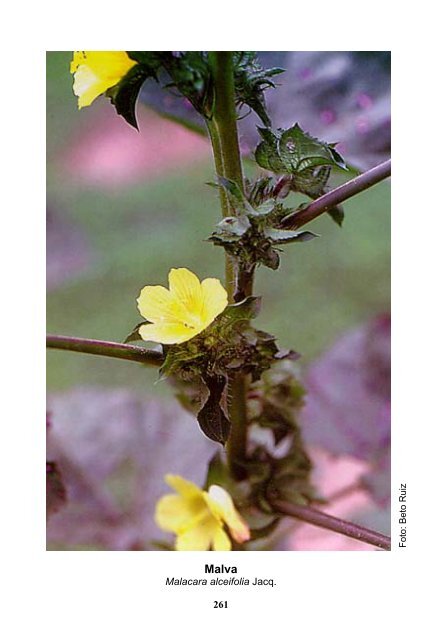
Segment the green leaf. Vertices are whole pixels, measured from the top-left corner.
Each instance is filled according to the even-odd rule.
[[[237,183],[227,178],[220,176],[218,179],[220,184],[226,191],[231,204],[236,211],[244,212],[251,216],[259,215],[253,208]]]
[[[228,240],[233,237],[232,236],[236,238],[241,237],[250,229],[251,225],[249,219],[244,215],[240,216],[235,216],[224,218],[221,222],[216,225],[217,232],[214,232],[218,235],[223,239]]]
[[[337,206],[329,209],[327,212],[334,222],[340,226],[341,228],[344,220],[344,211],[342,205]]]
[[[260,254],[260,262],[265,266],[273,270],[278,270],[280,263],[280,257],[278,253],[270,247],[265,251]]]
[[[214,376],[212,377],[205,377],[204,381],[209,390],[209,396],[203,407],[197,415],[197,419],[201,429],[206,436],[212,440],[224,445],[228,438],[230,431],[230,422],[226,416],[221,405],[223,392],[226,384],[226,378],[222,376]]]
[[[269,129],[258,127],[258,130],[263,140],[258,146],[255,152],[255,158],[258,165],[265,169],[272,171],[275,173],[288,173],[286,166],[281,159],[278,150],[278,137]]]
[[[323,194],[330,176],[331,170],[331,166],[316,166],[303,170],[302,172],[292,175],[291,186],[291,191],[299,192],[309,196],[310,198],[314,199]]]
[[[160,379],[164,379],[181,370],[185,365],[189,366],[191,364],[195,371],[197,370],[199,360],[203,358],[205,353],[200,352],[199,341],[194,339],[181,344],[167,346],[163,347],[165,351],[165,359],[163,364],[159,371]]]
[[[148,67],[140,64],[133,67],[117,85],[109,89],[106,94],[111,100],[116,109],[118,114],[122,116],[129,124],[138,130],[138,126],[135,111],[137,99],[142,86],[147,78],[151,77],[155,77],[154,72]]]
[[[304,174],[304,179],[308,181],[315,180],[325,184],[328,177],[325,172],[317,174],[312,173],[312,169],[316,167],[337,167],[343,169],[348,169],[343,159],[333,146],[311,136],[303,131],[297,123],[287,130],[278,130],[276,134],[269,129],[257,128],[263,140],[256,149],[255,156],[257,163],[264,168],[277,173],[289,174],[298,178]]]
[[[286,230],[272,229],[267,231],[266,232],[266,236],[271,240],[273,244],[279,245],[292,243],[297,242],[303,242],[311,240],[319,236],[317,234],[307,231],[294,231]]]
[[[237,183],[230,179],[226,178],[222,176],[218,176],[218,180],[220,185],[225,188],[228,193],[233,196],[239,202],[247,202],[244,195],[241,190]]]
[[[271,124],[265,102],[264,94],[267,89],[276,87],[272,78],[285,70],[278,68],[263,69],[259,63],[256,56],[256,52],[245,51],[233,52],[235,92],[236,103],[239,107],[246,105],[256,113],[268,128]]]
[[[148,68],[153,77],[156,77],[156,75],[159,71],[163,63],[164,54],[170,52],[144,51],[127,51],[128,56],[132,59]]]
[[[345,162],[335,149],[328,144],[317,139],[304,132],[297,122],[293,127],[284,131],[279,139],[278,150],[281,158],[289,170],[288,173],[298,173],[316,166],[324,165],[331,166],[335,165],[346,170]]]
[[[176,53],[168,52],[163,52],[162,61],[164,68],[172,80],[165,88],[177,88],[179,92],[191,102],[196,111],[205,117],[210,117],[212,112],[213,92],[207,53],[203,51],[184,51]]]

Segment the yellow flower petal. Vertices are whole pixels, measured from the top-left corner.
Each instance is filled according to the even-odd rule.
[[[212,485],[209,489],[206,499],[207,503],[213,514],[219,517],[226,523],[233,538],[238,542],[244,542],[250,539],[250,532],[247,525],[237,511],[229,494],[221,487],[217,485]]]
[[[201,284],[197,276],[192,272],[186,268],[179,268],[177,269],[171,269],[168,276],[170,291],[171,295],[178,299],[189,312],[193,313],[197,316],[201,316],[201,310],[203,303],[203,298]]]
[[[209,326],[227,305],[227,293],[219,280],[212,278],[207,278],[201,284],[196,275],[186,268],[170,269],[169,282],[170,289],[160,286],[147,286],[142,289],[137,300],[138,308],[142,316],[153,324],[140,327],[139,332],[143,340],[148,340],[166,344],[179,344],[185,342],[200,333]]]
[[[137,301],[139,312],[147,320],[151,322],[168,322],[172,323],[180,322],[182,317],[185,313],[185,309],[181,303],[172,294],[169,290],[161,286],[145,286],[141,291]]]
[[[218,527],[215,533],[213,541],[213,549],[216,551],[231,551],[231,542],[228,536],[222,527]]]
[[[78,96],[78,105],[79,109],[88,106],[99,96],[107,90],[108,86],[106,82],[97,77],[93,71],[87,66],[80,66],[76,72],[73,85],[73,90],[75,95]]]
[[[226,307],[228,303],[227,291],[224,288],[219,280],[214,278],[207,278],[202,281],[201,286],[203,297],[203,307],[202,314],[204,321],[210,324]]]
[[[202,498],[204,492],[194,483],[178,475],[168,474],[165,477],[165,482],[179,494],[185,498],[193,498],[197,496]]]
[[[86,61],[86,56],[84,51],[74,51],[73,54],[73,58],[70,65],[70,71],[73,75],[80,65]]]
[[[140,335],[143,340],[164,344],[179,344],[187,341],[198,334],[198,330],[188,328],[181,324],[175,323],[162,323],[160,324],[146,324],[141,326],[138,330]]]
[[[226,523],[232,535],[236,541],[241,542],[248,540],[250,536],[248,528],[235,509],[233,502],[228,493],[218,485],[213,485],[208,493],[193,483],[177,475],[170,474],[165,476],[166,483],[176,490],[179,495],[165,495],[158,501],[155,515],[155,519],[159,527],[167,531],[172,531],[177,535],[176,544],[176,549],[180,551],[184,550],[203,551],[212,548],[217,551],[231,551],[231,541],[223,527]]]
[[[178,533],[186,529],[189,522],[199,515],[198,511],[195,507],[195,501],[189,501],[180,496],[170,494],[162,497],[157,503],[155,513],[155,521],[160,528],[166,531],[170,531]],[[204,502],[200,506],[204,512]]]
[[[177,538],[175,547],[177,551],[205,551],[210,549],[219,527],[217,521],[209,516],[207,519],[197,526],[187,530],[177,536]]]
[[[74,75],[74,83],[73,88],[74,92],[78,97],[78,104],[79,108],[90,105],[97,97],[112,87],[119,83],[122,78],[137,64],[136,61],[130,59],[126,51],[74,51],[73,58],[70,66],[70,70]]]

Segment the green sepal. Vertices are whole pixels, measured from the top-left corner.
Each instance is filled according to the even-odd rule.
[[[216,231],[212,235],[217,237],[221,240],[228,242],[230,242],[242,237],[251,227],[251,223],[246,215],[242,215],[240,216],[235,216],[227,217],[220,221],[216,226]]]
[[[230,305],[228,305],[219,318],[222,321],[231,326],[237,322],[252,320],[258,316],[261,308],[261,297],[249,296],[238,303]]]
[[[131,333],[124,339],[123,343],[125,344],[136,341],[142,340],[142,339],[139,333],[139,328],[144,325],[149,323],[145,320],[135,326]]]
[[[199,342],[196,340],[191,340],[184,343],[175,345],[167,345],[163,346],[165,353],[165,359],[159,371],[160,379],[162,380],[180,371],[185,366],[192,362],[192,367],[196,372],[198,369],[198,363],[204,357],[204,353],[199,350]]]
[[[276,529],[281,519],[280,517],[274,514],[264,514],[260,511],[260,518],[263,522],[262,526],[250,526],[251,540],[256,540],[270,536]],[[263,523],[267,522],[267,524]]]
[[[204,487],[207,491],[211,485],[215,484],[223,487],[231,493],[230,489],[230,485],[234,483],[229,473],[228,467],[222,458],[220,452],[217,452],[211,459],[209,463]]]

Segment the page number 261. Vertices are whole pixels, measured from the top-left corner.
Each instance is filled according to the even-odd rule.
[[[227,608],[228,606],[228,601],[214,601],[214,608]]]

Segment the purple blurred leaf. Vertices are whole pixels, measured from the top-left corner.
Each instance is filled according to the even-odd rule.
[[[46,461],[46,520],[51,515],[57,512],[66,502],[66,489],[59,469],[56,463],[52,461]],[[51,428],[51,416],[47,413],[46,420],[46,434],[48,435],[49,431]]]
[[[382,453],[379,459],[372,462],[371,469],[369,473],[363,475],[360,480],[361,486],[368,490],[371,494],[373,498],[380,506],[385,507],[389,506],[390,500],[391,474],[391,449],[389,445]]]
[[[46,462],[46,517],[49,518],[49,516],[59,511],[59,509],[66,503],[66,490],[60,472],[56,463],[52,462]]]
[[[65,508],[51,518],[48,525],[48,542],[65,548],[91,547],[111,550],[152,549],[151,539],[165,539],[165,534],[156,527],[153,518],[155,503],[160,496],[170,491],[162,478],[167,473],[179,474],[200,484],[204,482],[208,461],[218,447],[203,437],[195,419],[177,405],[143,397],[123,389],[78,388],[66,393],[53,395],[49,399],[49,406],[55,421],[49,435],[49,451],[65,478],[69,501]]]
[[[384,503],[388,498],[390,490],[389,475],[390,457],[390,316],[381,316],[374,321],[355,330],[344,336],[323,356],[311,366],[304,381],[307,390],[306,403],[300,418],[306,443],[320,446],[337,455],[349,455],[368,462],[372,465],[372,472],[362,480],[378,502]]]

